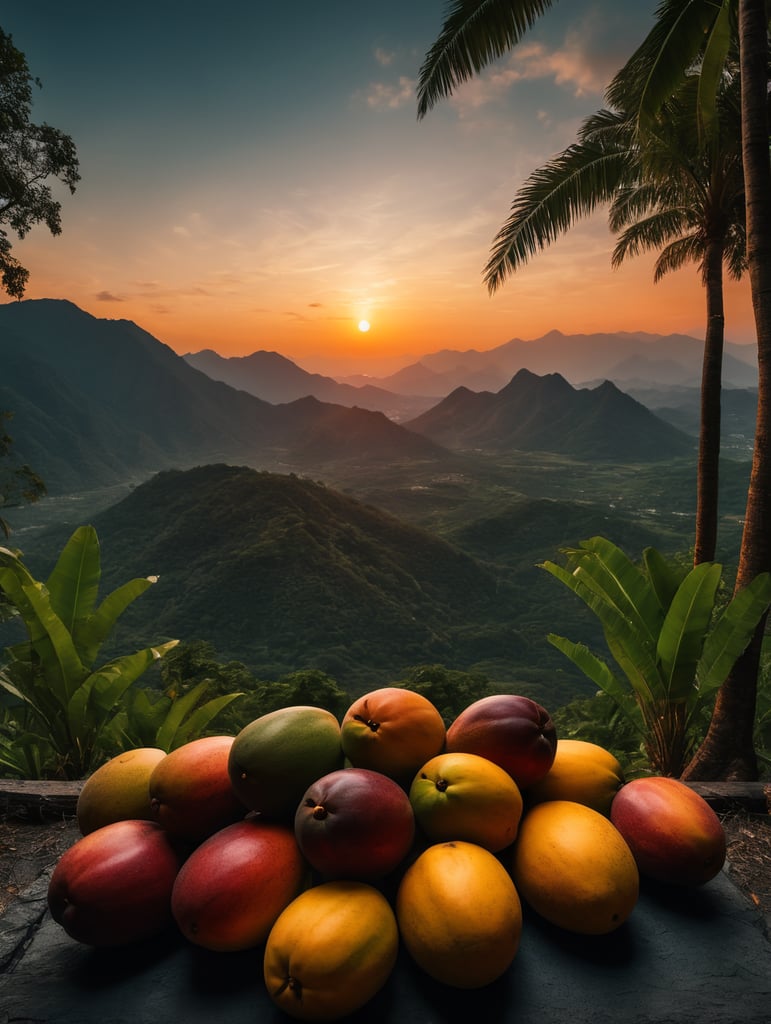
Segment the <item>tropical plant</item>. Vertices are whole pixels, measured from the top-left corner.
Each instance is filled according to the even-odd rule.
[[[43,182],[50,177],[58,179],[73,193],[80,178],[75,145],[69,136],[47,124],[37,125],[30,121],[33,83],[39,86],[40,82],[32,77],[24,54],[15,47],[11,37],[0,29],[0,280],[2,288],[13,298],[22,298],[30,274],[11,253],[12,245],[2,225],[8,225],[22,240],[35,224],[44,223],[53,235],[61,233],[61,203],[54,198],[50,187]]]
[[[679,777],[691,753],[694,721],[706,702],[712,698],[751,639],[757,624],[771,604],[771,574],[759,575],[720,609],[717,602],[723,567],[717,563],[702,563],[687,570],[663,557],[654,547],[645,549],[641,567],[608,539],[596,536],[573,548],[564,548],[565,566],[548,561],[540,565],[574,592],[599,619],[607,647],[621,675],[584,645],[550,633],[548,639],[603,691],[614,700],[640,734],[653,772]]]
[[[162,693],[146,688],[131,687],[126,693],[112,724],[112,731],[121,734],[124,747],[154,746],[169,751],[207,734],[222,711],[233,702],[243,698],[243,692],[231,692],[204,701],[204,697],[211,684],[210,680],[203,680],[181,693],[167,691]]]
[[[636,118],[644,131],[667,98],[675,94],[689,70],[700,59],[702,87],[699,91],[698,118],[707,127],[714,116],[716,97],[733,33],[739,43],[743,172],[745,181],[747,258],[756,329],[758,358],[758,407],[755,443],[735,591],[739,592],[758,575],[771,570],[771,378],[771,170],[768,109],[769,17],[765,0],[661,0],[653,28],[621,73],[638,78],[641,93]],[[552,0],[453,0],[436,42],[430,49],[421,68],[418,91],[418,114],[420,118],[441,98],[519,42],[530,26],[552,6]],[[758,673],[766,617],[762,617],[749,646],[739,658],[718,693],[708,733],[685,774],[691,779],[757,778],[758,769],[753,742]]]
[[[18,726],[17,745],[27,750],[26,761],[38,764],[39,771],[71,778],[84,777],[110,752],[121,748],[119,709],[127,690],[148,668],[176,645],[176,639],[94,666],[100,649],[123,610],[157,580],[153,577],[131,580],[97,603],[101,571],[99,543],[93,526],[78,527],[66,544],[45,584],[34,579],[17,552],[0,547],[0,587],[26,628],[28,638],[6,648],[6,661],[0,672],[0,685],[15,703],[11,705]]]

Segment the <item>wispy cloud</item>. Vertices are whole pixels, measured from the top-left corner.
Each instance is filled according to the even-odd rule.
[[[107,302],[111,303],[118,302],[124,302],[124,299],[106,290],[99,291],[95,297],[98,302]]]
[[[608,37],[613,28],[597,21],[597,12],[592,12],[567,32],[560,43],[552,46],[543,41],[535,40],[521,44],[513,49],[505,63],[497,64],[462,85],[450,100],[461,117],[471,116],[484,107],[504,100],[519,83],[542,81],[548,81],[575,97],[602,97],[612,77],[629,54],[620,51],[614,40]]]
[[[388,82],[375,82],[370,85],[366,95],[366,102],[371,109],[380,110],[394,110],[414,102],[416,84],[415,80],[401,75],[396,83]]]
[[[378,63],[385,67],[390,66],[395,58],[395,53],[387,51],[380,47],[379,47],[374,50],[374,57]]]
[[[559,87],[567,89],[576,97],[592,95],[602,96],[610,77],[593,61],[588,59],[587,52],[578,46],[566,46],[557,50],[549,50],[544,44],[534,42],[519,47],[503,67],[493,69],[467,82],[457,90],[452,102],[461,117],[473,115],[481,108],[503,100],[513,87],[520,83],[541,80],[549,80]]]

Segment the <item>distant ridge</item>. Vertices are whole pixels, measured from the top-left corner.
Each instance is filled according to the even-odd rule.
[[[209,348],[193,353],[188,353],[183,357],[188,364],[205,373],[214,380],[222,381],[237,389],[245,391],[273,404],[280,404],[311,396],[326,402],[384,412],[392,419],[396,420],[415,415],[431,405],[431,399],[412,395],[402,395],[371,384],[354,386],[317,373],[308,373],[291,360],[274,351],[259,350],[242,357],[224,357]]]
[[[517,337],[490,349],[444,349],[422,355],[419,361],[388,377],[373,379],[372,383],[404,393],[421,393],[445,396],[459,385],[475,390],[499,391],[521,368],[542,376],[556,371],[576,387],[593,380],[610,380],[626,392],[633,383],[637,388],[659,386],[700,386],[703,340],[680,334],[660,335],[643,332],[625,332],[567,335],[555,330],[528,342]],[[726,387],[753,388],[757,383],[757,363],[754,347],[727,343],[724,351],[723,382]]]
[[[410,433],[380,412],[351,409],[315,401],[300,406],[274,405],[208,377],[131,321],[97,319],[65,300],[31,300],[0,304],[0,408],[13,411],[12,433],[14,454],[41,474],[50,494],[95,488],[146,477],[162,468],[185,468],[206,462],[241,462],[261,468],[314,471],[337,459],[442,458],[446,453],[425,437]]]
[[[657,417],[641,404],[622,392],[610,380],[593,389],[575,389],[558,373],[539,376],[527,370],[520,370],[504,388],[497,392],[473,392],[461,386],[434,407],[406,424],[410,429],[452,449],[482,449],[494,452],[512,450],[547,451],[584,459],[655,460],[693,453],[694,440]]]

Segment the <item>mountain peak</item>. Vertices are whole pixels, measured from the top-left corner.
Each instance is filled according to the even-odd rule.
[[[407,424],[410,428],[449,448],[467,450],[480,448],[495,452],[518,450],[551,452],[585,459],[630,459],[650,461],[693,452],[693,441],[607,381],[594,390],[577,390],[557,372],[539,376],[523,368],[517,372],[508,385],[496,393],[471,393],[458,389],[432,409]]]

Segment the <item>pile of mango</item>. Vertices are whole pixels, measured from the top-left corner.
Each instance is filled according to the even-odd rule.
[[[726,859],[725,835],[715,812],[693,790],[673,778],[647,777],[625,782],[620,764],[610,752],[592,743],[558,738],[549,712],[529,698],[503,693],[470,704],[448,727],[427,698],[401,687],[382,687],[355,700],[341,721],[318,706],[293,706],[261,716],[233,736],[207,736],[168,752],[153,748],[132,749],[104,764],[85,781],[76,808],[82,837],[60,858],[49,883],[48,900],[52,916],[74,940],[93,946],[125,946],[173,926],[191,943],[216,952],[258,950],[268,995],[285,1013],[302,1020],[336,1020],[367,1004],[393,972],[400,946],[433,980],[470,990],[490,984],[507,970],[518,953],[524,905],[557,927],[588,935],[608,934],[628,920],[638,900],[641,875],[674,885],[702,885],[717,875]]]

